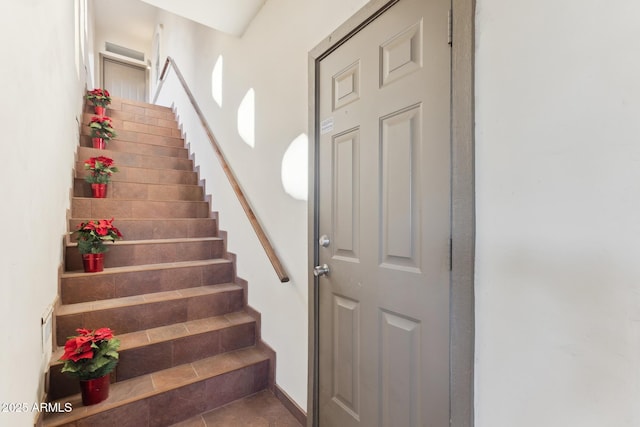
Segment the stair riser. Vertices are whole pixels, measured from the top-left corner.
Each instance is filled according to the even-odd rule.
[[[175,120],[175,116],[173,112],[170,108],[161,106],[147,104],[129,100],[114,100],[110,106],[113,110],[131,113],[148,117],[154,117],[169,120]]]
[[[232,262],[224,262],[204,266],[184,267],[121,273],[92,273],[61,279],[61,300],[63,304],[70,304],[133,296],[161,292],[232,282],[234,274]]]
[[[135,114],[136,116],[153,117],[171,121],[175,121],[175,116],[171,108],[124,99],[119,99],[113,98],[111,104],[107,106],[105,115],[110,116],[115,113],[120,112],[131,114]],[[94,108],[90,102],[86,104],[85,113],[90,114],[94,114]]]
[[[143,155],[172,157],[183,158],[189,158],[189,154],[187,149],[183,147],[173,147],[143,143],[139,143],[128,141],[124,141],[117,139],[112,139],[107,144],[105,150],[95,150],[103,153],[102,155],[110,156],[114,152],[123,152],[139,154]],[[83,135],[80,139],[80,147],[92,148],[92,143],[91,138],[87,135]]]
[[[113,375],[117,381],[122,381],[142,375],[188,363],[204,358],[250,346],[255,344],[255,323],[247,323],[204,333],[119,351],[119,363]],[[72,395],[80,392],[78,381],[70,376],[61,373],[62,364],[57,364],[50,369],[50,380],[49,399],[53,400]]]
[[[134,219],[117,219],[117,226],[123,235],[127,237],[127,240],[142,240],[161,239],[184,238],[215,237],[218,235],[217,220],[210,218],[203,218],[201,219],[151,219],[147,220],[143,219],[138,220]],[[74,230],[78,224],[86,220],[81,218],[73,218],[69,220],[69,230]],[[75,236],[72,236],[71,241],[76,241]]]
[[[170,147],[184,148],[184,140],[178,136],[174,137],[170,136],[156,135],[124,130],[116,128],[117,137],[113,140],[128,141],[138,143],[142,143],[158,145]],[[88,126],[84,126],[81,130],[81,135],[86,136],[90,136],[90,130]],[[109,148],[110,141],[107,144],[107,148]]]
[[[93,219],[120,218],[208,218],[210,215],[209,207],[207,202],[174,201],[146,201],[107,199],[98,199],[74,198],[72,202],[72,208],[73,216],[79,218]],[[116,227],[118,223],[113,223]]]
[[[186,186],[182,185],[131,183],[112,181],[107,188],[107,197],[115,199],[127,199],[168,201],[172,200],[191,201],[202,201],[204,196],[202,187],[196,186]],[[74,181],[74,197],[92,197],[91,185],[83,179],[76,178]]]
[[[191,171],[151,169],[124,167],[118,167],[119,172],[112,175],[111,182],[145,183],[150,184],[189,185],[198,185],[198,178],[196,172]],[[75,179],[84,179],[86,172],[81,164],[75,171]]]
[[[193,241],[183,242],[149,243],[130,245],[113,244],[109,246],[109,251],[104,255],[104,268],[177,262],[213,259],[222,257],[225,248],[221,239],[213,241]],[[83,271],[82,259],[77,247],[66,247],[65,264],[66,271]]]
[[[164,127],[148,124],[124,120],[111,116],[112,120],[112,125],[118,135],[120,131],[136,132],[153,135],[179,138],[181,137],[181,133],[177,126],[169,127]],[[84,114],[82,125],[88,128],[91,118],[95,115],[91,114]]]
[[[195,414],[211,410],[225,405],[233,401],[265,389],[268,385],[268,361],[263,361],[222,375],[206,379],[160,394],[139,401],[135,401],[77,421],[74,427],[111,427],[115,425],[130,426],[168,426],[190,418]]]
[[[173,118],[168,120],[166,119],[142,115],[131,112],[126,112],[118,110],[109,110],[107,115],[114,119],[118,119],[122,121],[126,121],[139,123],[149,125],[168,128],[173,129],[179,129],[177,121]]]
[[[221,315],[242,309],[243,305],[243,297],[241,289],[211,294],[157,302],[144,302],[134,305],[61,316],[56,317],[56,330],[57,344],[61,346],[65,343],[66,337],[74,335],[77,328],[83,328],[94,329],[108,326],[118,334],[122,334],[183,322]]]
[[[179,128],[176,120],[168,120],[134,113],[111,109],[106,113],[112,120],[115,129],[124,129],[122,125],[124,123],[130,123],[166,129],[173,130],[178,130]],[[93,111],[86,111],[83,117],[83,125],[88,125],[92,117],[96,115]]]
[[[116,372],[117,381],[122,381],[142,375],[196,361],[204,358],[250,346],[255,345],[255,323],[239,325],[224,329],[177,339],[142,347],[125,352],[121,356]]]
[[[126,167],[156,169],[171,169],[187,171],[193,172],[193,162],[189,159],[170,157],[163,157],[149,156],[131,153],[112,151],[108,153],[102,150],[84,147],[79,147],[78,152],[78,160],[75,166],[77,171],[85,171],[84,166],[84,162],[92,157],[99,156],[104,156],[112,158],[116,167]]]

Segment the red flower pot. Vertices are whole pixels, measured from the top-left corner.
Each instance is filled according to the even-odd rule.
[[[104,267],[104,253],[100,253],[96,254],[91,253],[89,254],[82,254],[83,263],[84,271],[88,273],[99,272],[103,271]]]
[[[105,183],[92,183],[91,185],[92,193],[92,197],[95,198],[106,198],[107,190],[107,184]]]
[[[106,108],[101,106],[94,106],[95,115],[96,114],[102,116],[106,115],[105,114]]]
[[[105,149],[105,142],[103,138],[92,138],[92,140],[93,148],[100,149]]]
[[[106,375],[97,379],[85,380],[80,380],[82,400],[83,405],[87,406],[99,403],[107,399],[109,395],[110,375]]]

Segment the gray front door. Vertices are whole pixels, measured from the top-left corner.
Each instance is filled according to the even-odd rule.
[[[320,265],[327,264],[330,273],[319,277],[319,421],[321,427],[378,426],[402,427],[417,426],[445,427],[449,425],[449,335],[451,162],[450,157],[450,48],[448,44],[449,0],[401,0],[328,55],[319,63],[318,128],[320,133],[318,155],[318,232],[328,238],[318,248]]]

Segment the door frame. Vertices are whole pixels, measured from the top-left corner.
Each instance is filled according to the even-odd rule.
[[[452,19],[451,86],[451,122],[450,126],[452,174],[451,181],[451,247],[452,259],[450,301],[450,427],[472,427],[474,423],[474,350],[475,328],[474,266],[475,250],[474,115],[474,30],[475,0],[451,0]],[[318,181],[319,177],[318,158],[320,127],[318,112],[319,65],[320,61],[385,11],[401,0],[370,0],[367,4],[315,47],[308,55],[309,85],[309,132],[311,144],[309,151],[309,182],[308,241],[309,343],[307,426],[317,427],[319,418],[318,407],[318,279],[311,274],[319,259],[318,248]]]

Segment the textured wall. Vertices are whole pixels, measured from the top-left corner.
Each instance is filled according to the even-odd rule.
[[[0,68],[0,81],[2,85],[2,99],[0,106],[2,129],[0,180],[2,200],[1,214],[3,243],[0,249],[0,336],[3,341],[0,362],[3,367],[3,378],[0,382],[0,403],[28,403],[30,412],[19,414],[0,413],[0,425],[31,426],[35,415],[30,409],[42,396],[42,373],[49,360],[43,360],[40,326],[41,316],[56,297],[58,288],[57,277],[62,255],[62,239],[66,229],[65,215],[68,208],[75,149],[78,143],[78,123],[85,80],[83,60],[75,30],[79,28],[77,2],[56,2],[41,0],[32,0],[25,2],[3,2],[0,6],[0,30],[5,41],[0,49],[3,64]]]
[[[476,334],[476,426],[481,427],[600,427],[605,426],[628,427],[639,426],[640,292],[638,197],[640,190],[640,85],[637,80],[640,73],[640,4],[632,1],[569,0],[565,1],[478,0],[476,28],[476,163],[477,195]]]

